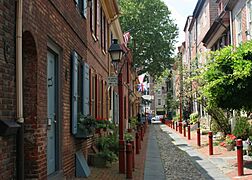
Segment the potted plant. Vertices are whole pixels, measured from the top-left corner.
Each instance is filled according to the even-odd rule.
[[[88,115],[86,116],[80,113],[78,116],[77,129],[77,134],[74,136],[77,138],[88,138],[93,136],[96,125],[96,121],[93,117]]]
[[[89,154],[90,164],[96,167],[105,167],[109,164],[117,160],[117,154],[119,150],[118,141],[118,140],[117,136],[111,135],[107,136],[101,137],[100,136],[97,140],[96,144],[99,151],[97,154]]]
[[[233,150],[234,146],[235,146],[235,142],[236,136],[232,135],[233,134],[228,134],[225,139],[226,149],[229,151]]]
[[[124,134],[124,138],[127,143],[130,143],[134,138],[132,134],[127,132]]]

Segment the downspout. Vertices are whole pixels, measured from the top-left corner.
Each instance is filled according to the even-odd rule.
[[[230,18],[229,16],[230,20],[229,18],[230,22],[230,45],[233,45],[233,30],[232,17],[232,11],[229,11],[229,14]]]
[[[23,72],[22,65],[23,67],[22,56],[22,26],[23,6],[23,0],[17,0],[17,6],[16,4],[17,9],[16,16],[16,84],[17,104],[17,111],[16,118],[17,116],[17,121],[20,125],[21,126],[18,132],[16,140],[17,144],[17,158],[16,156],[17,164],[17,179],[20,180],[24,180],[24,127],[23,122],[24,124],[23,111]]]

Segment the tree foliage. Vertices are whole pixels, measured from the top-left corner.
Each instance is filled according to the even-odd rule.
[[[209,106],[214,106],[219,107],[225,109],[233,109],[238,110],[242,109],[251,110],[252,108],[252,51],[252,41],[240,45],[235,51],[232,46],[227,47],[215,52],[212,52],[209,57],[210,61],[207,66],[201,77],[205,82],[202,89],[203,91],[203,95],[207,98]]]
[[[129,45],[133,50],[133,62],[135,67],[141,69],[141,73],[145,72],[149,72],[152,77],[161,75],[164,69],[168,68],[172,61],[171,55],[173,54],[174,48],[175,39],[178,33],[177,26],[170,17],[171,13],[168,8],[163,1],[159,0],[119,0],[121,10],[120,23],[124,32],[129,31],[132,37],[131,42]]]

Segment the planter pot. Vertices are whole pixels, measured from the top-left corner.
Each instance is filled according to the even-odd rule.
[[[226,145],[227,152],[228,151],[230,151],[234,149],[234,145],[233,144],[229,145],[230,144]]]
[[[89,160],[89,164],[95,167],[102,168],[107,167],[108,165],[108,163],[105,158],[102,157],[97,155],[98,154],[89,154],[88,158]]]
[[[83,129],[85,130],[78,130],[76,135],[75,133],[75,138],[80,138],[85,139],[93,137],[94,132],[87,129]]]

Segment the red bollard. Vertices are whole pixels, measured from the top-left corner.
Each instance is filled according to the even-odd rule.
[[[238,176],[240,176],[244,175],[243,164],[243,148],[242,139],[238,139],[236,142],[237,150],[237,155],[238,171]]]
[[[190,125],[188,125],[188,140],[192,139],[191,138],[190,133]]]
[[[209,155],[213,155],[213,135],[212,131],[210,131],[208,132],[209,140]]]
[[[201,146],[200,137],[200,128],[197,128],[197,145],[200,146]]]
[[[127,143],[126,148],[126,168],[127,166],[126,171],[126,178],[128,179],[132,179],[132,147],[131,143]]]
[[[186,125],[184,123],[183,127],[184,133],[184,137],[186,137]]]
[[[134,141],[133,140],[131,141],[130,142],[132,146],[132,168],[134,172],[135,164],[135,150]]]
[[[137,154],[141,153],[139,151],[140,146],[139,148],[139,134],[140,133],[136,132],[136,136],[135,139],[136,137],[135,143],[136,141],[136,154]]]
[[[176,131],[178,131],[178,127],[177,122],[175,123],[176,127]]]
[[[139,136],[138,141],[139,146],[139,150],[141,150],[141,132],[142,131],[138,132]]]
[[[119,140],[119,173],[120,173],[124,174],[125,172],[125,144],[124,140]]]
[[[179,133],[182,134],[182,122],[180,120],[179,125]]]
[[[144,134],[143,130],[143,126],[141,126],[141,141],[143,141],[143,132]]]

